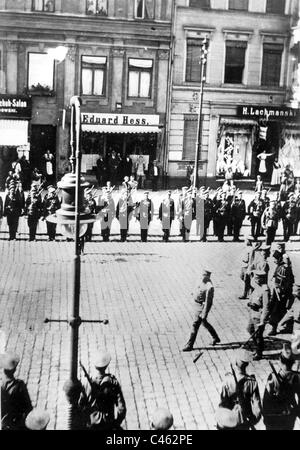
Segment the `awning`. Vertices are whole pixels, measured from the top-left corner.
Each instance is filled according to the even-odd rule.
[[[147,126],[137,125],[133,126],[127,125],[102,125],[86,124],[82,124],[82,131],[101,133],[122,133],[126,134],[133,133],[137,134],[150,133],[158,133],[161,131],[159,127],[155,126]]]
[[[28,143],[28,121],[24,120],[0,120],[0,146],[19,146],[24,145]]]

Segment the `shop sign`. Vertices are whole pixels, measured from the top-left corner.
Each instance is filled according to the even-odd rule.
[[[275,107],[256,105],[244,105],[237,107],[237,115],[240,117],[260,119],[273,120],[296,120],[300,118],[300,112],[298,109],[294,109],[286,107]]]
[[[109,125],[113,126],[117,125],[122,126],[159,126],[159,115],[145,115],[123,114],[112,114],[90,113],[81,113],[81,123],[88,125],[103,125],[107,126]]]
[[[31,119],[32,107],[32,102],[30,97],[25,96],[3,95],[0,94],[0,118],[6,118]]]

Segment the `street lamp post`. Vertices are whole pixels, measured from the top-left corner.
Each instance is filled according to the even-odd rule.
[[[197,134],[195,154],[194,173],[193,187],[194,191],[198,185],[198,177],[199,157],[201,153],[202,135],[202,115],[203,99],[203,95],[205,79],[205,69],[207,61],[208,45],[208,41],[207,37],[205,37],[202,44],[201,48],[200,63],[201,67],[200,78],[199,106],[198,114]]]

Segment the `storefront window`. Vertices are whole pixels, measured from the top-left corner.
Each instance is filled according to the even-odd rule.
[[[154,0],[135,0],[135,17],[141,19],[153,19],[154,17]]]
[[[300,178],[300,132],[298,127],[290,128],[286,128],[282,131],[281,140],[281,146],[279,150],[278,159],[280,164],[284,169],[288,164],[292,170],[295,178]]]
[[[284,14],[285,10],[285,0],[267,0],[266,9],[266,13],[280,14]]]
[[[264,86],[279,86],[280,84],[281,67],[283,47],[282,45],[270,44],[264,44],[263,49],[263,58],[262,77],[261,84]]]
[[[210,0],[190,0],[189,6],[191,7],[204,8],[210,8]]]
[[[28,53],[28,89],[33,90],[38,89],[48,91],[52,90],[54,86],[54,60],[46,53]]]
[[[82,95],[96,95],[101,96],[105,95],[106,74],[107,68],[107,57],[82,56],[81,73],[81,81],[82,85],[81,88]]]
[[[247,11],[248,9],[248,0],[229,0],[229,10],[243,10]]]
[[[245,63],[245,54],[247,43],[243,41],[226,41],[226,49],[225,72],[225,78],[224,82],[232,84],[243,84],[243,79]]]
[[[153,60],[139,59],[135,59],[129,58],[129,74],[128,93],[128,97],[145,98],[151,98],[152,77],[153,65]]]
[[[103,15],[106,16],[107,14],[107,0],[87,0],[86,3],[86,13],[89,14]]]
[[[32,10],[34,11],[53,12],[55,11],[55,1],[53,0],[33,0],[32,5]]]

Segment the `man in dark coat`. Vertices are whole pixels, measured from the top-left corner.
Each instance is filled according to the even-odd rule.
[[[170,191],[171,190],[167,191],[167,196],[162,201],[159,207],[159,219],[162,223],[163,236],[163,240],[164,242],[168,242],[170,234],[171,226],[175,216],[175,210],[174,201],[171,197],[172,192]]]
[[[240,191],[237,196],[235,196],[231,205],[231,213],[233,228],[233,241],[238,242],[239,240],[240,232],[244,219],[246,215],[246,207],[244,199],[242,198],[242,194]]]
[[[22,211],[22,206],[20,198],[16,194],[16,190],[14,186],[11,186],[5,199],[4,206],[4,213],[3,215],[7,218],[7,222],[9,230],[9,240],[16,240],[16,234],[18,229],[19,219],[21,215]]]

